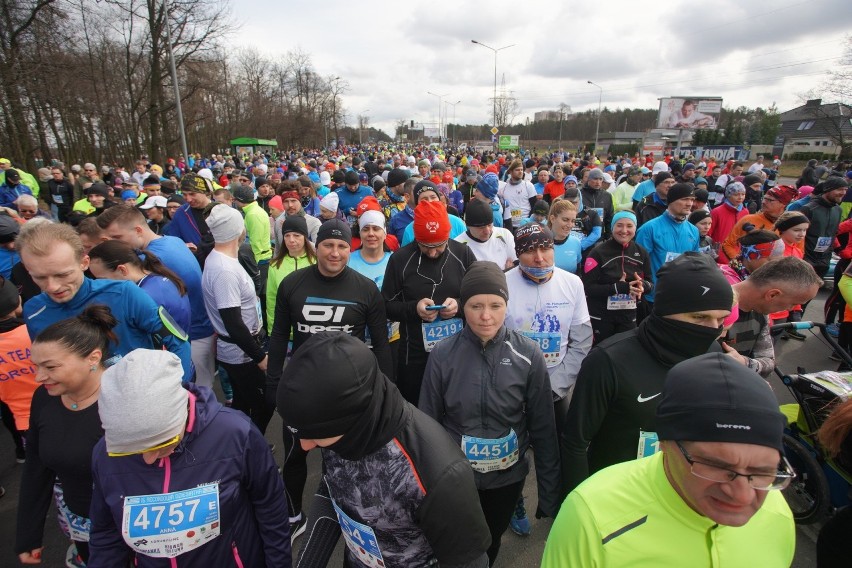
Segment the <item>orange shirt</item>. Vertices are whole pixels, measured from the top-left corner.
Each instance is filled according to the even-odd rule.
[[[21,431],[28,431],[29,425],[30,407],[33,393],[39,385],[35,382],[36,369],[30,360],[30,354],[31,342],[25,325],[21,325],[13,330],[0,334],[0,399],[9,406],[15,419],[16,428]]]

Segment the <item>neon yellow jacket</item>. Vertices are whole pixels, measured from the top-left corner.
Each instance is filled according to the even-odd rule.
[[[762,508],[742,527],[721,526],[691,509],[675,491],[665,476],[662,452],[653,456],[612,466],[598,472],[571,492],[562,506],[549,535],[541,564],[542,568],[584,568],[617,567],[646,568],[675,567],[764,568],[789,567],[793,559],[795,544],[795,529],[792,514],[780,491],[769,491]]]
[[[270,235],[270,226],[269,215],[254,201],[243,206],[242,210],[245,220],[246,232],[252,248],[256,262],[267,261],[271,259],[272,255],[272,249]]]

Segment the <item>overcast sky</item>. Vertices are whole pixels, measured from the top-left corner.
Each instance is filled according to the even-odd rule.
[[[470,42],[472,38],[495,48],[516,44],[498,53],[498,95],[502,77],[521,107],[516,122],[532,119],[535,111],[555,109],[564,102],[574,111],[597,109],[599,92],[588,80],[602,86],[603,105],[612,108],[657,108],[659,96],[722,96],[726,107],[777,105],[782,112],[799,104],[798,94],[818,85],[827,70],[840,63],[852,13],[851,0],[713,0],[709,2],[611,0],[604,3],[553,2],[425,3],[382,1],[351,2],[328,0],[294,7],[271,0],[232,0],[232,11],[242,27],[227,44],[251,46],[273,56],[298,48],[311,55],[317,73],[345,78],[351,86],[344,98],[349,125],[362,113],[370,117],[370,123],[393,135],[396,120],[436,123],[439,102],[428,90],[455,105],[455,120],[462,124],[490,123],[494,75],[494,53]],[[448,121],[453,119],[453,106],[448,106]]]

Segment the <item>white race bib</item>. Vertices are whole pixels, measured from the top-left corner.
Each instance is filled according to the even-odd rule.
[[[158,558],[173,558],[199,547],[220,534],[220,516],[219,487],[218,482],[191,489],[163,494],[124,497],[122,527],[122,535],[126,543],[136,552],[146,556]]]
[[[617,295],[612,295],[607,298],[607,310],[629,310],[636,309],[636,300],[629,294],[615,294]]]
[[[659,452],[660,448],[660,443],[657,434],[654,432],[647,432],[640,430],[640,434],[638,442],[637,453],[637,459],[639,459],[653,455]]]
[[[365,565],[371,568],[386,568],[373,528],[353,520],[332,501],[333,506],[336,512],[344,539],[349,550]]]
[[[560,362],[560,352],[562,336],[560,332],[543,332],[521,331],[523,335],[535,341],[539,346],[544,356],[545,362],[548,367],[554,366]]]
[[[821,253],[827,251],[831,246],[835,237],[827,236],[825,237],[818,237],[814,252]]]
[[[507,436],[497,439],[489,439],[473,437],[463,435],[461,439],[461,448],[474,470],[480,473],[485,473],[507,469],[518,462],[519,454],[518,440],[515,432],[512,428]]]
[[[667,252],[665,258],[664,263],[668,262],[675,259],[681,255],[683,253],[677,252]]]
[[[442,320],[438,319],[432,322],[422,322],[422,331],[424,344],[424,348],[427,353],[431,351],[437,343],[459,332],[463,329],[464,325],[460,318],[450,318],[452,319]]]

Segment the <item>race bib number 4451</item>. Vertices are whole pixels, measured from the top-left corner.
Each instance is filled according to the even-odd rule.
[[[122,535],[126,543],[134,550],[144,555],[159,558],[172,558],[199,547],[220,534],[220,519],[219,488],[217,483],[191,489],[163,494],[124,497],[122,527]]]

